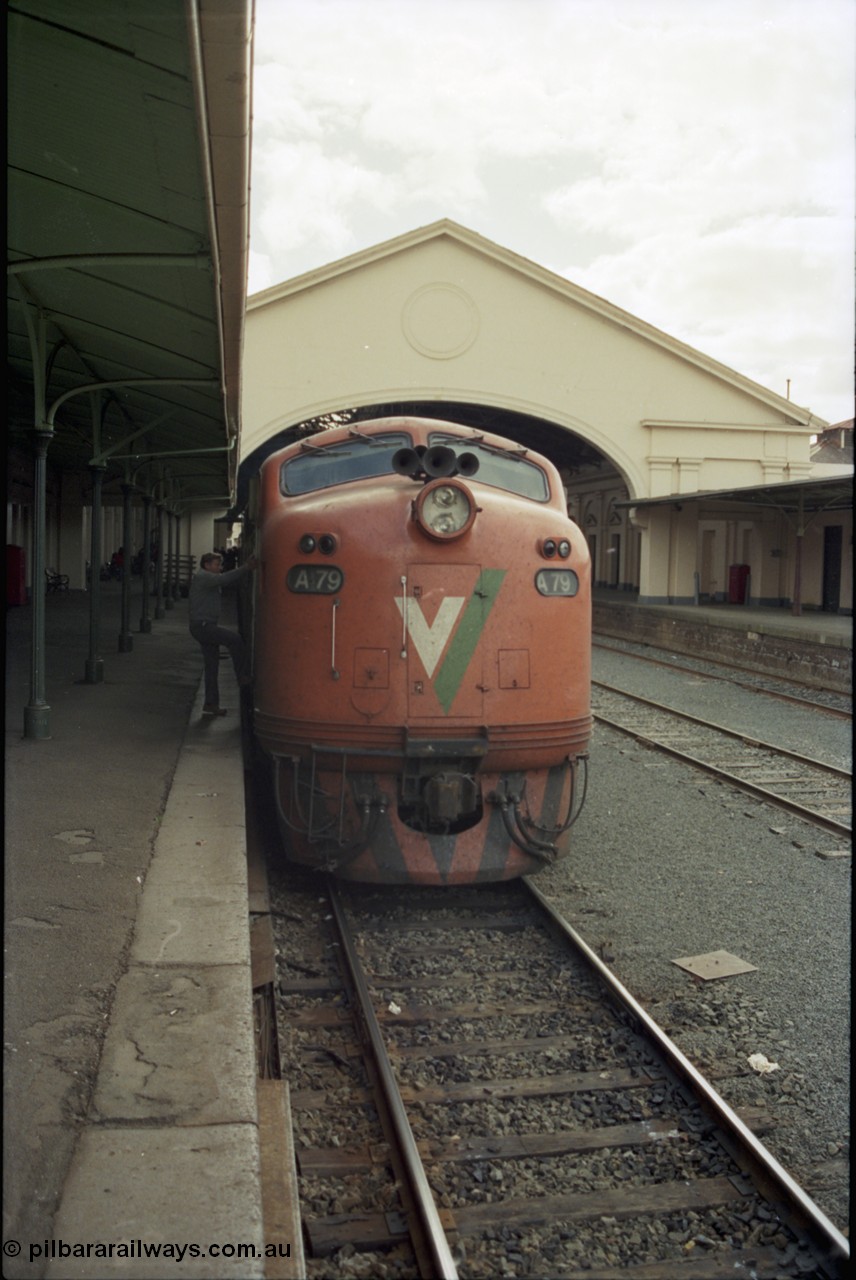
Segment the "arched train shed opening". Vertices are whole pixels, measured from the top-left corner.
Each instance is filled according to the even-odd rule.
[[[805,409],[578,286],[446,219],[249,297],[244,351],[242,457],[238,507],[245,505],[249,478],[267,455],[301,431],[388,414],[416,414],[488,429],[550,458],[563,476],[570,514],[583,529],[591,552],[595,587],[636,594],[642,604],[728,601],[732,566],[744,566],[755,604],[795,603],[819,606],[820,569],[825,538],[835,535],[846,549],[851,526],[829,512],[817,514],[813,529],[790,528],[786,511],[748,508],[733,496],[778,486],[802,488],[815,480],[810,441],[827,426]],[[851,596],[842,588],[834,604],[849,609]],[[796,571],[804,547],[808,555],[801,574]]]
[[[398,400],[330,411],[317,417],[280,430],[254,449],[241,463],[234,514],[239,517],[246,507],[251,480],[267,457],[303,436],[314,434],[325,429],[382,417],[413,416],[449,421],[499,435],[542,455],[556,466],[566,483],[578,482],[584,476],[604,478],[608,473],[616,483],[618,472],[602,452],[581,436],[554,422],[500,406],[432,400]]]

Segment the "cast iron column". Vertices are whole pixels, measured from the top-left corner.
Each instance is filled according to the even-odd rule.
[[[149,601],[151,586],[151,508],[153,499],[148,495],[143,495],[144,519],[142,565],[142,593],[141,616],[139,626],[140,634],[151,633],[151,620],[149,614]]]
[[[133,651],[133,640],[130,630],[131,570],[132,559],[131,534],[131,501],[134,486],[128,483],[122,485],[123,499],[123,557],[121,595],[121,624],[118,639],[118,649],[120,653]]]
[[[181,560],[180,552],[181,538],[181,516],[177,511],[174,516],[175,522],[175,563],[172,587],[172,595],[174,600],[178,600],[180,596]]]
[[[103,680],[103,659],[99,656],[100,640],[102,509],[102,488],[105,469],[103,465],[90,466],[93,481],[90,560],[91,565],[90,580],[90,600],[89,655],[85,664],[85,682],[90,684],[99,683]]]
[[[155,588],[155,607],[154,616],[156,620],[164,619],[165,614],[163,599],[164,551],[163,540],[163,504],[157,504],[157,515],[156,519],[157,535],[157,556],[155,570],[156,579]]]
[[[48,429],[36,430],[36,453],[34,463],[34,521],[32,535],[32,567],[31,572],[32,626],[30,702],[24,707],[24,737],[32,739],[50,739],[50,708],[45,701],[45,604],[46,586],[44,562],[44,550],[46,534],[46,508],[47,450],[54,433]]]
[[[164,606],[167,610],[174,608],[174,603],[171,586],[174,566],[174,518],[172,512],[167,509],[165,514],[167,525],[167,559],[165,571]]]
[[[794,580],[792,606],[792,616],[802,616],[802,589],[801,585],[803,541],[805,533],[804,493],[801,487],[798,496],[798,508],[795,535]]]

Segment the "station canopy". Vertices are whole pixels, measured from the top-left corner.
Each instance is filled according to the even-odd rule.
[[[252,0],[86,0],[12,0],[7,7],[8,93],[8,438],[11,446],[28,446],[49,428],[48,465],[76,471],[103,464],[107,479],[129,479],[145,490],[167,477],[178,500],[228,504],[235,485],[240,427],[240,372],[247,269],[251,70]]]
[[[713,502],[719,504],[732,502],[772,508],[790,514],[812,514],[828,511],[848,511],[852,509],[853,495],[853,473],[834,477],[825,477],[750,487],[681,493],[649,499],[628,499],[615,505],[619,507],[644,509],[656,507]]]

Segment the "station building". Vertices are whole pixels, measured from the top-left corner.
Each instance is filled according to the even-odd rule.
[[[570,513],[586,532],[597,586],[652,604],[734,603],[852,613],[852,422],[833,431],[813,414],[588,292],[446,219],[257,294],[248,300],[244,354],[242,459],[248,472],[300,424],[338,414],[355,421],[388,413],[420,413],[494,430],[551,457],[564,478]]]
[[[444,220],[249,297],[242,336],[237,312],[231,318],[233,348],[243,347],[238,378],[242,399],[216,444],[183,450],[178,430],[133,455],[104,450],[97,545],[93,544],[93,466],[52,441],[47,460],[43,564],[67,578],[70,589],[87,589],[94,562],[101,568],[127,542],[132,559],[146,542],[164,542],[164,556],[179,561],[184,578],[207,548],[226,545],[256,465],[307,423],[405,413],[444,417],[498,432],[551,457],[563,474],[570,513],[587,535],[596,586],[650,604],[732,603],[852,614],[852,421],[833,425],[570,282],[452,222]],[[6,543],[20,554],[26,592],[31,588],[34,539],[32,453],[22,440],[32,422],[13,422],[8,464]],[[229,460],[206,472],[195,459],[213,454]],[[177,413],[187,412],[194,392],[186,391]],[[122,497],[131,478],[130,518]]]

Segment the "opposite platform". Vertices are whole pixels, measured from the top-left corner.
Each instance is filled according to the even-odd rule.
[[[789,609],[719,604],[692,605],[640,604],[634,596],[598,587],[593,594],[593,626],[595,634],[610,635],[732,665],[822,688],[850,694],[852,677],[852,617],[807,610],[795,617]]]

